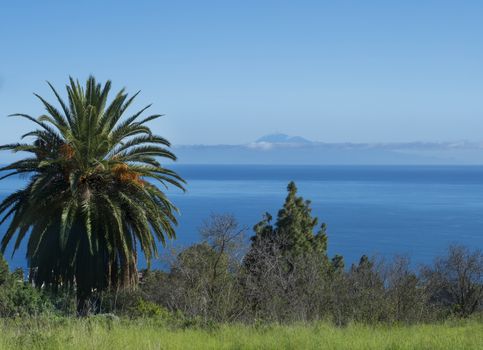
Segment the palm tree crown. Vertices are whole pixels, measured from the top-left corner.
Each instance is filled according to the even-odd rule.
[[[170,144],[165,138],[153,134],[146,124],[162,115],[141,116],[148,106],[128,117],[123,116],[137,94],[130,97],[122,89],[108,104],[108,96],[111,86],[109,81],[103,86],[90,76],[84,88],[71,78],[67,87],[68,103],[64,101],[49,82],[60,106],[60,111],[37,94],[48,113],[37,118],[22,114],[13,115],[26,118],[36,124],[37,129],[22,136],[34,139],[31,143],[19,143],[0,146],[0,150],[31,153],[29,157],[22,159],[0,169],[8,172],[1,178],[26,173],[30,178],[25,188],[11,194],[0,205],[1,223],[11,220],[1,242],[1,252],[14,240],[14,252],[28,235],[27,257],[33,281],[38,285],[76,287],[79,300],[88,297],[93,290],[134,286],[137,280],[137,248],[143,252],[148,262],[157,254],[157,242],[175,236],[176,208],[156,184],[166,187],[170,184],[182,189],[184,181],[173,171],[167,169],[158,161],[158,157],[176,160],[175,155],[168,150]]]

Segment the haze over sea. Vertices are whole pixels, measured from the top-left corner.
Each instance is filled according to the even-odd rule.
[[[169,190],[172,201],[181,209],[176,239],[172,244],[185,246],[199,241],[198,228],[211,213],[230,213],[236,216],[241,225],[246,225],[251,236],[253,226],[267,210],[275,217],[286,195],[286,185],[291,180],[295,180],[301,196],[312,201],[313,214],[328,225],[329,253],[344,255],[347,264],[357,261],[362,254],[390,257],[396,254],[405,254],[410,256],[414,264],[426,263],[445,250],[449,243],[460,243],[475,248],[483,248],[483,166],[308,166],[210,165],[172,165],[188,182],[186,194],[176,190]],[[23,185],[26,179],[10,178],[0,182],[0,200]],[[25,245],[11,259],[10,250],[5,254],[12,267],[26,267]],[[6,223],[0,226],[0,236],[5,232]],[[161,267],[161,262],[155,262],[152,267]]]

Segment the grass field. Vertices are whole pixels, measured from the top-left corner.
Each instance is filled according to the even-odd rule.
[[[0,327],[0,349],[449,349],[483,349],[483,323],[474,321],[447,322],[439,325],[395,326],[378,326],[350,325],[344,328],[337,328],[324,323],[309,325],[300,325],[286,326],[274,325],[261,327],[237,325],[224,325],[208,329],[189,328],[185,329],[164,326],[160,323],[148,320],[114,320],[84,319],[80,320],[72,319],[19,319],[17,320],[3,320]]]

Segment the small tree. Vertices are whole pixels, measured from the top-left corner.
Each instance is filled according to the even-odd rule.
[[[217,258],[213,267],[213,279],[216,280],[217,267],[223,256],[226,256],[229,260],[231,266],[236,268],[243,254],[245,244],[244,240],[244,236],[247,229],[244,227],[240,227],[235,217],[229,214],[212,214],[209,219],[205,221],[199,230],[204,242],[214,249],[217,254]]]
[[[407,323],[420,321],[427,316],[427,296],[425,289],[417,275],[411,270],[409,258],[402,256],[396,256],[392,264],[388,267],[387,276],[387,291],[390,308],[392,310],[391,315],[394,320],[398,321],[402,321]]]
[[[170,280],[171,288],[173,288],[173,302],[176,303],[176,308],[181,310],[186,314],[190,316],[203,316],[206,320],[209,316],[210,308],[211,295],[210,291],[213,287],[213,272],[221,278],[223,273],[226,273],[227,262],[225,257],[219,260],[216,252],[206,243],[191,246],[180,253],[171,269]],[[215,262],[218,262],[218,267],[214,269]]]
[[[293,319],[304,320],[310,318],[319,317],[325,305],[326,282],[330,266],[327,254],[327,237],[325,224],[320,225],[318,231],[314,234],[318,224],[318,219],[311,214],[310,202],[297,195],[297,188],[294,182],[290,182],[287,188],[288,192],[284,205],[278,213],[276,222],[272,225],[272,216],[267,212],[261,221],[253,227],[255,234],[251,239],[252,243],[243,263],[245,272],[242,276],[242,283],[244,291],[256,316],[279,320],[284,319]],[[334,262],[339,270],[344,264],[339,256]]]
[[[453,312],[463,317],[468,316],[475,312],[482,303],[483,295],[483,252],[479,250],[470,251],[467,247],[453,245],[449,247],[447,256],[437,258],[432,266],[427,266],[423,269],[422,274],[426,281],[427,287],[431,296],[430,301],[438,305],[450,307]]]
[[[168,282],[169,290],[166,291],[168,308],[181,311],[188,316],[201,316],[204,320],[213,319],[219,321],[225,321],[233,319],[236,315],[240,293],[236,283],[236,275],[239,270],[240,260],[240,253],[243,249],[243,236],[245,229],[239,226],[236,220],[232,215],[224,214],[213,214],[205,221],[200,229],[200,233],[203,238],[203,242],[189,247],[180,252],[171,263],[171,270],[168,276]]]
[[[294,182],[290,182],[287,187],[288,193],[283,208],[279,211],[275,225],[271,224],[272,216],[268,213],[265,214],[263,220],[254,226],[255,235],[251,238],[252,244],[250,249],[245,259],[245,264],[249,270],[250,265],[256,263],[257,258],[254,254],[261,251],[260,247],[265,246],[270,250],[270,246],[276,246],[278,251],[285,255],[297,256],[313,253],[320,257],[320,261],[322,265],[328,264],[327,251],[327,244],[326,223],[321,224],[318,232],[314,235],[314,230],[318,224],[318,219],[311,215],[310,201],[305,200],[301,197],[297,196],[297,188]],[[269,253],[265,250],[264,254]]]
[[[387,317],[385,298],[384,278],[382,270],[382,262],[376,262],[375,259],[371,259],[364,254],[360,259],[359,265],[352,265],[348,275],[348,286],[349,300],[348,300],[351,310],[352,318],[358,321],[373,322],[381,321]]]

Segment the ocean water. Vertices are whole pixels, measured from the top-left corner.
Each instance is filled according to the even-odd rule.
[[[180,210],[179,223],[176,240],[169,243],[178,246],[186,246],[199,240],[198,227],[213,213],[229,213],[234,215],[242,226],[248,227],[248,235],[252,234],[252,227],[266,211],[275,215],[285,200],[287,183],[293,179],[298,186],[299,194],[312,202],[312,213],[328,225],[329,254],[342,254],[348,263],[357,261],[362,254],[375,255],[387,258],[397,254],[409,255],[415,265],[431,262],[436,255],[443,253],[449,244],[458,243],[483,250],[483,167],[472,166],[268,166],[232,165],[177,165],[173,166],[188,182],[186,193],[176,190],[168,190],[170,197]],[[24,179],[15,178],[0,181],[0,199],[24,184]],[[24,246],[13,256],[5,255],[12,267],[25,267]],[[0,236],[6,229],[5,223],[0,229]],[[162,262],[155,262],[153,267],[162,266]]]

